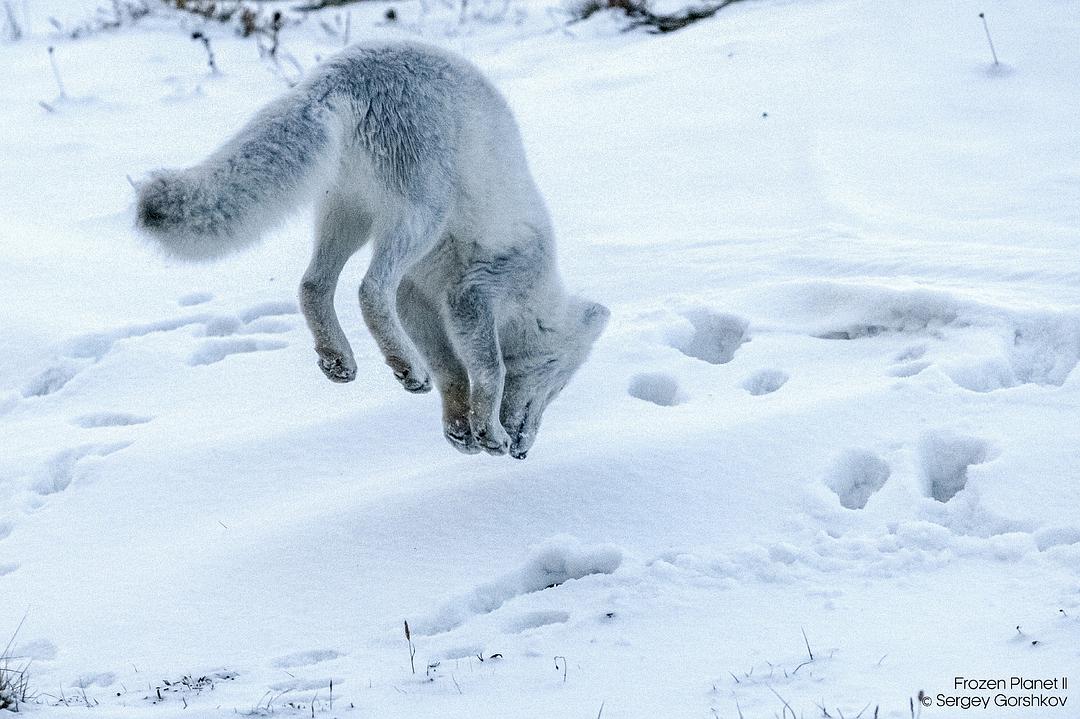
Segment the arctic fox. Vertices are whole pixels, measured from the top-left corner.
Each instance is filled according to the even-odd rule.
[[[316,68],[305,81],[262,109],[245,127],[202,163],[186,170],[160,170],[138,185],[137,225],[172,255],[189,260],[209,260],[256,241],[261,233],[307,199],[317,199],[317,223],[314,252],[299,291],[302,310],[314,339],[320,369],[333,382],[353,381],[358,367],[334,309],[334,291],[345,262],[370,240],[373,244],[372,257],[358,294],[364,320],[398,381],[410,392],[429,392],[433,380],[442,395],[444,434],[453,446],[465,453],[507,454],[522,460],[534,442],[542,414],[584,360],[610,315],[603,305],[567,295],[557,271],[553,234],[547,210],[530,174],[514,117],[498,91],[466,60],[429,46],[403,42],[367,42],[351,47]]]

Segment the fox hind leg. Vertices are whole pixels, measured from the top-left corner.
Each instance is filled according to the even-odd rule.
[[[338,320],[334,306],[334,295],[340,274],[347,261],[369,239],[372,221],[371,216],[355,203],[350,203],[347,198],[338,195],[329,197],[320,205],[314,252],[301,284],[299,295],[302,310],[314,340],[319,367],[328,379],[339,384],[355,380],[357,368],[349,342]]]
[[[397,290],[407,270],[430,250],[442,233],[445,220],[441,213],[425,208],[414,207],[385,228],[375,239],[371,262],[360,287],[359,298],[365,322],[395,376],[407,391],[415,393],[428,392],[431,388],[431,381],[413,344],[403,329],[397,310]]]

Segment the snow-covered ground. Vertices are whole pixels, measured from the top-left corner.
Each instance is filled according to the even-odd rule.
[[[399,23],[379,25],[387,3],[353,5],[350,38],[418,34],[470,56],[509,97],[558,229],[561,264],[571,286],[611,307],[612,320],[589,362],[550,410],[528,461],[459,455],[442,439],[437,398],[402,393],[365,330],[354,298],[367,253],[347,266],[337,304],[362,370],[352,385],[331,385],[320,373],[294,297],[310,246],[309,213],[303,213],[250,251],[216,264],[190,267],[163,258],[132,234],[130,174],[198,161],[285,84],[254,47],[225,28],[161,15],[73,41],[57,37],[47,16],[76,24],[96,3],[26,0],[11,7],[29,16],[25,38],[0,45],[0,648],[25,616],[12,653],[31,659],[32,713],[86,711],[116,717],[219,716],[248,712],[351,717],[821,717],[967,717],[973,712],[937,706],[938,694],[993,697],[998,691],[953,691],[954,678],[1069,677],[1069,690],[1003,692],[1068,696],[1065,708],[987,708],[976,716],[1080,717],[1080,47],[1080,5],[1062,0],[745,1],[671,36],[620,33],[614,16],[562,28],[562,17],[542,5],[490,6],[485,20],[397,5]],[[284,33],[284,49],[307,69],[342,44],[315,19]],[[209,33],[221,75],[210,76],[193,28]],[[1002,65],[993,68],[978,12],[986,11]],[[60,99],[45,49],[52,44],[67,96]],[[409,620],[416,654],[413,674],[402,621]]]

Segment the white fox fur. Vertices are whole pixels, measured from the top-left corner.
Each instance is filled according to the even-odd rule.
[[[345,262],[369,240],[373,242],[372,260],[358,293],[365,321],[398,380],[412,393],[430,390],[429,370],[443,398],[444,434],[458,450],[525,457],[536,436],[542,413],[585,359],[609,316],[603,305],[567,296],[557,271],[553,235],[546,207],[531,178],[514,118],[500,94],[465,59],[413,42],[371,42],[355,45],[315,69],[307,80],[264,108],[243,129],[204,162],[187,170],[155,172],[138,187],[137,225],[169,253],[188,260],[213,259],[257,240],[264,231],[311,197],[318,198],[315,250],[300,289],[301,306],[314,338],[321,370],[334,382],[350,382],[357,372],[352,350],[333,309],[334,290]]]

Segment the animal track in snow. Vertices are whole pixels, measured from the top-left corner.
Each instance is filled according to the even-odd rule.
[[[88,334],[77,337],[68,342],[65,348],[66,353],[69,357],[100,359],[109,352],[117,341],[144,336],[152,333],[172,331],[189,325],[206,323],[212,318],[208,315],[193,315],[188,317],[174,318],[153,322],[126,326],[102,332]]]
[[[677,381],[673,376],[665,373],[646,373],[636,375],[632,378],[627,392],[635,398],[643,400],[662,406],[670,407],[679,404],[684,398]]]
[[[909,362],[920,359],[925,355],[928,348],[926,345],[913,345],[900,352],[894,357],[894,361],[897,363]]]
[[[80,368],[76,363],[67,360],[47,368],[31,379],[23,386],[21,393],[24,398],[47,396],[59,391],[79,372]]]
[[[958,385],[977,391],[986,391],[1024,384],[1062,386],[1080,360],[1080,321],[1069,317],[1042,317],[1016,324],[1005,338],[1002,356],[985,361],[981,372],[975,367],[976,376],[966,383],[959,373],[948,373]]]
[[[18,402],[18,395],[25,399],[50,395],[60,391],[87,366],[100,360],[113,349],[117,342],[160,332],[168,332],[192,325],[204,325],[203,334],[209,337],[227,337],[237,334],[279,334],[291,331],[294,327],[281,316],[298,314],[299,309],[294,301],[269,301],[254,305],[241,312],[239,316],[199,314],[129,325],[73,337],[61,346],[62,358],[26,381],[17,393],[0,405],[0,411],[5,411]],[[266,340],[260,341],[244,341],[227,344],[206,344],[197,350],[189,361],[190,364],[207,364],[219,361],[230,354],[284,348],[285,343]],[[209,293],[197,292],[181,297],[177,302],[183,307],[209,302],[214,297]]]
[[[235,334],[241,329],[242,323],[238,317],[230,315],[223,315],[210,318],[205,324],[203,335],[210,337],[225,337]]]
[[[214,296],[212,293],[204,291],[197,291],[181,296],[177,301],[178,305],[186,307],[195,305],[204,304],[213,300]]]
[[[72,685],[81,689],[85,689],[97,686],[105,688],[110,686],[117,681],[117,677],[115,673],[111,672],[102,672],[84,675],[81,675],[69,683]]]
[[[18,569],[20,565],[13,563],[0,563],[0,577],[10,574],[14,572]]]
[[[516,597],[547,589],[592,575],[614,573],[622,563],[622,551],[610,545],[583,545],[575,539],[567,537],[557,537],[548,540],[534,549],[524,564],[516,570],[492,582],[480,586],[471,592],[447,603],[434,616],[415,622],[414,631],[420,635],[433,635],[450,631],[464,624],[471,616],[489,614]]]
[[[59,348],[63,356],[55,363],[41,370],[8,398],[0,397],[0,412],[10,410],[22,398],[44,397],[58,392],[87,367],[101,360],[120,341],[174,330],[193,325],[203,325],[204,336],[225,338],[235,335],[282,334],[293,329],[293,324],[283,320],[282,315],[294,315],[299,311],[294,301],[271,301],[254,304],[239,315],[196,314],[152,322],[123,326],[71,338]],[[214,364],[231,354],[283,349],[287,344],[278,340],[244,340],[213,343],[207,342],[190,356],[189,365]],[[207,293],[193,293],[178,300],[182,307],[209,301],[214,297]],[[125,423],[136,424],[141,422],[106,421],[94,425],[92,419],[80,418],[75,423],[85,426],[106,426]]]
[[[258,318],[248,323],[244,328],[244,333],[275,334],[279,334],[289,332],[294,328],[294,324],[284,319],[272,316]]]
[[[872,452],[860,449],[847,449],[837,457],[825,479],[826,486],[836,493],[842,506],[849,509],[861,509],[865,507],[871,496],[882,488],[890,475],[889,465]]]
[[[1053,547],[1065,545],[1080,544],[1080,527],[1072,526],[1052,526],[1039,529],[1034,534],[1036,545],[1040,551],[1044,551]]]
[[[245,323],[250,323],[263,317],[286,315],[294,315],[299,313],[299,309],[295,302],[289,301],[270,301],[254,305],[243,311],[240,315],[240,319]]]
[[[947,502],[966,487],[969,466],[984,463],[990,459],[990,446],[984,440],[947,431],[930,431],[923,434],[919,442],[918,451],[920,466],[924,484],[923,488],[926,495],[940,502]]]
[[[236,339],[228,339],[208,340],[193,353],[188,361],[188,365],[195,366],[213,364],[223,360],[230,355],[282,349],[289,345],[285,342],[274,340]]]
[[[876,337],[883,334],[898,335],[919,334],[937,336],[947,327],[964,327],[970,323],[960,316],[967,306],[947,293],[924,290],[896,290],[879,287],[824,283],[791,289],[799,293],[798,302],[817,327],[812,336],[828,340],[857,340]]]
[[[79,463],[85,458],[94,456],[103,457],[130,446],[131,442],[120,442],[108,444],[90,444],[62,451],[52,456],[40,470],[32,483],[32,490],[40,495],[48,495],[60,492],[68,488],[73,480]]]
[[[151,333],[172,331],[189,325],[202,324],[206,327],[206,334],[213,336],[224,336],[240,331],[241,324],[250,324],[261,318],[297,314],[299,310],[295,302],[289,301],[269,301],[254,305],[241,312],[239,318],[227,315],[218,315],[200,314],[126,326],[102,332],[88,334],[77,337],[68,342],[64,353],[70,357],[99,359],[109,352],[117,341],[144,336]]]
[[[13,528],[13,524],[8,521],[0,521],[0,540],[6,538],[11,532]]]
[[[769,394],[776,391],[782,387],[790,378],[788,374],[782,371],[773,369],[764,369],[754,373],[743,381],[741,385],[747,392],[754,396]]]
[[[93,428],[136,425],[150,422],[152,418],[144,416],[120,412],[100,412],[79,416],[71,421],[82,428]]]
[[[693,333],[688,337],[671,342],[673,346],[685,355],[714,364],[724,364],[730,362],[741,345],[749,341],[749,321],[734,315],[718,313],[703,309],[690,312],[685,315],[693,327]]]
[[[313,665],[318,663],[332,660],[344,656],[341,652],[331,649],[318,649],[293,653],[276,659],[273,663],[275,667],[288,669],[290,668]]]
[[[50,661],[55,659],[58,654],[58,649],[54,643],[46,639],[34,639],[15,647],[13,655],[36,661]]]
[[[525,614],[515,618],[506,624],[505,631],[512,633],[519,633],[546,626],[567,623],[571,616],[565,611],[537,611]]]
[[[930,361],[912,361],[901,364],[895,365],[888,370],[888,374],[895,377],[904,378],[915,376],[932,365]]]
[[[326,690],[331,683],[336,686],[339,686],[345,682],[345,678],[336,677],[326,677],[318,679],[305,679],[297,677],[273,684],[269,687],[272,691],[282,693],[315,691],[320,690]]]
[[[237,334],[280,334],[293,330],[293,324],[276,316],[267,315],[258,317],[246,323],[236,316],[228,315],[222,315],[210,319],[205,326],[204,335],[210,337],[225,337]]]

